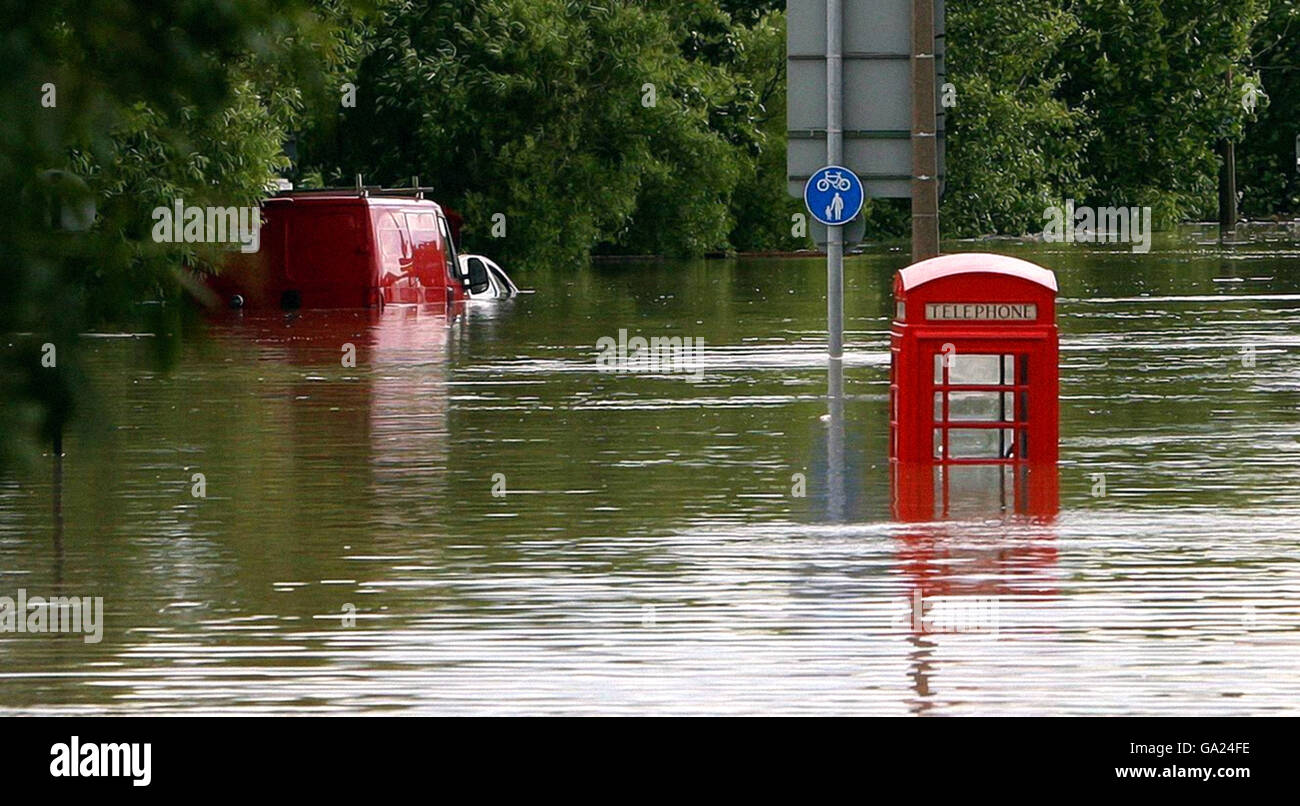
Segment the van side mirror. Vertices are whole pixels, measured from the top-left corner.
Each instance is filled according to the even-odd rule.
[[[471,294],[479,294],[484,292],[491,286],[491,282],[487,268],[483,262],[476,258],[471,258],[467,261],[468,265],[468,287]]]

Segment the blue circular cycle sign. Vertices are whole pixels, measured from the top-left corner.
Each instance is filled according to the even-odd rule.
[[[837,226],[849,223],[860,211],[864,202],[864,190],[860,179],[850,169],[837,165],[830,165],[820,169],[810,177],[804,189],[805,204],[814,219],[827,226]]]

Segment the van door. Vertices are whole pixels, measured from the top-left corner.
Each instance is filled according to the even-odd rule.
[[[363,307],[368,303],[369,279],[368,258],[363,247],[365,239],[359,212],[343,208],[307,209],[296,209],[288,226],[287,243],[286,288],[281,296],[292,296],[299,304],[309,307]]]
[[[419,287],[413,271],[414,261],[409,235],[404,219],[389,210],[381,210],[376,213],[376,233],[379,243],[379,284],[385,302],[412,303],[419,302]]]
[[[447,284],[442,278],[445,273],[444,262],[444,247],[435,216],[432,212],[416,212],[408,211],[404,215],[410,233],[413,251],[415,277],[425,302],[445,302],[447,293]]]
[[[465,298],[466,292],[467,278],[462,272],[452,230],[445,215],[440,211],[438,217],[438,222],[444,245],[443,251],[446,276],[450,284],[449,292],[459,299]]]

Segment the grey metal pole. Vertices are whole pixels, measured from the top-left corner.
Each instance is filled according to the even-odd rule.
[[[843,225],[832,225],[827,227],[827,313],[828,335],[828,499],[828,515],[832,522],[843,521],[846,510],[844,450],[844,412],[842,356],[843,348]],[[842,0],[827,0],[827,164],[843,164],[842,87]]]
[[[843,378],[843,361],[833,357],[828,360],[828,419],[827,442],[827,516],[833,522],[842,522],[847,516],[849,495],[845,459],[845,428]]]
[[[843,159],[842,98],[842,0],[827,0],[827,47],[826,58],[827,80],[827,163],[839,165]],[[827,268],[828,354],[831,360],[840,360],[843,350],[843,226],[828,226],[827,239]]]

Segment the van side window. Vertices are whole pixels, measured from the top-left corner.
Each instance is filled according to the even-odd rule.
[[[413,213],[407,212],[405,216],[410,233],[414,250],[418,253],[424,250],[439,250],[439,232],[434,216],[429,213]]]
[[[379,230],[379,241],[382,254],[385,259],[396,261],[403,261],[410,258],[411,252],[405,231],[400,222],[391,214],[385,213],[380,217]]]

